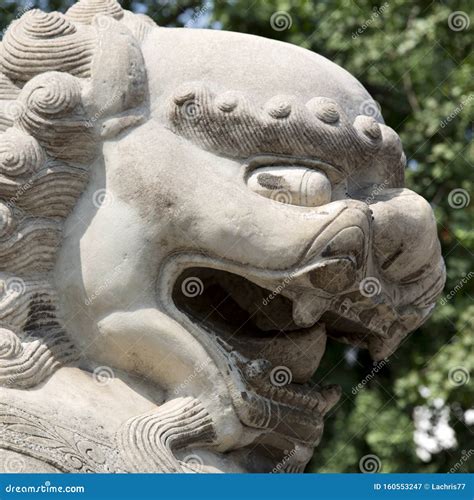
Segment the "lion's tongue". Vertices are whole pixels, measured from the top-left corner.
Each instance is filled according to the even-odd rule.
[[[273,367],[282,366],[290,370],[292,381],[296,383],[306,383],[316,371],[325,352],[327,338],[324,325],[320,324],[306,329],[289,332],[279,332],[278,334],[259,337],[232,337],[232,346],[249,359],[267,359]]]

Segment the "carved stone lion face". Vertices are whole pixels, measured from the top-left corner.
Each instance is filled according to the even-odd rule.
[[[3,73],[18,89],[21,113],[7,132],[17,142],[30,136],[37,155],[51,158],[49,168],[71,169],[70,176],[50,190],[59,198],[41,206],[61,206],[61,196],[71,204],[49,267],[32,273],[49,283],[54,301],[54,322],[72,345],[60,352],[79,352],[82,368],[105,365],[164,390],[164,403],[187,396],[198,400],[212,420],[212,438],[206,446],[221,453],[250,447],[259,459],[251,470],[271,470],[286,450],[295,449],[289,470],[301,470],[321,437],[324,415],[339,400],[340,388],[314,384],[327,342],[338,341],[368,349],[376,361],[389,356],[403,339],[427,318],[445,281],[433,214],[426,200],[403,187],[404,156],[397,134],[384,124],[374,101],[353,77],[324,58],[294,46],[242,34],[154,27],[141,17],[121,13],[97,18],[90,25],[73,16],[57,16],[52,46],[59,46],[64,37],[78,36],[77,45],[91,47],[90,59],[77,68],[52,64],[41,74],[13,68],[7,56],[22,26],[10,30],[3,47]],[[73,175],[82,193],[77,203],[64,194]],[[40,15],[28,13],[19,23],[40,26]],[[26,85],[17,81],[25,74]]]

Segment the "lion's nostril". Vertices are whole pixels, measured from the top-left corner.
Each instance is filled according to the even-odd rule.
[[[359,269],[363,265],[365,253],[365,239],[364,234],[360,228],[356,226],[349,227],[342,230],[327,244],[321,255],[323,257],[352,257],[355,261]]]
[[[308,276],[311,283],[314,287],[325,291],[329,293],[338,293],[346,290],[356,281],[356,269],[354,263],[349,259],[336,259],[323,262],[316,268],[309,272]]]

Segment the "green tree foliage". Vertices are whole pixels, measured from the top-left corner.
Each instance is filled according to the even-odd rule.
[[[366,0],[219,0],[203,2],[195,0],[124,0],[121,5],[131,10],[147,13],[161,26],[208,27],[255,34],[292,43],[317,52],[344,67],[359,79],[380,105],[386,121],[401,136],[408,159],[407,186],[427,198],[434,208],[447,269],[447,282],[443,298],[428,323],[409,337],[387,363],[375,366],[366,353],[337,344],[330,345],[316,377],[322,383],[339,383],[343,388],[343,397],[328,419],[324,437],[309,467],[309,471],[356,472],[363,456],[376,455],[384,472],[423,472],[474,471],[472,420],[466,419],[466,411],[473,407],[474,337],[473,269],[474,235],[472,228],[473,202],[469,199],[473,181],[473,118],[474,99],[472,42],[474,25],[473,0],[430,1],[389,0],[383,4]],[[419,459],[414,441],[414,411],[421,406],[432,408],[432,424],[445,409],[449,409],[449,426],[454,429],[457,445]],[[63,11],[73,2],[69,0],[37,0],[30,2],[0,1],[1,24],[4,28],[26,5]],[[277,23],[276,13],[280,13],[281,25]],[[362,380],[364,387],[357,389]]]

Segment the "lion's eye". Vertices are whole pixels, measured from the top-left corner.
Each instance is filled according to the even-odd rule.
[[[259,168],[252,171],[247,180],[248,187],[257,193],[265,197],[284,203],[307,207],[321,206],[330,202],[332,193],[331,184],[327,176],[322,172],[313,169],[302,167],[271,166]]]

